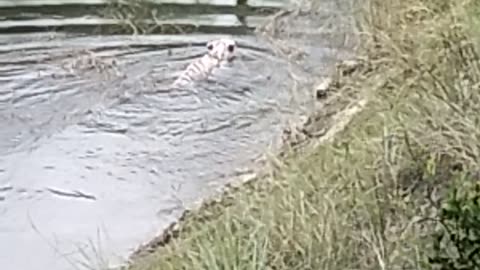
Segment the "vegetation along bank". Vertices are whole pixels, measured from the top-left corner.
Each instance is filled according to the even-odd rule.
[[[311,116],[304,130],[306,134],[315,134],[296,147],[287,147],[283,156],[271,161],[267,172],[256,180],[223,196],[221,203],[206,204],[200,210],[187,214],[176,229],[168,232],[153,253],[135,258],[130,268],[136,270],[199,269],[290,269],[480,269],[480,186],[479,182],[480,138],[480,1],[456,0],[366,0],[357,19],[363,40],[357,67],[349,72],[339,72],[330,87],[322,110]]]

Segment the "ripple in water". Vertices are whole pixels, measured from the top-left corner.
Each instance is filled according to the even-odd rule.
[[[0,265],[7,269],[67,269],[83,258],[80,251],[100,245],[102,257],[127,256],[137,245],[150,239],[179,215],[184,207],[213,193],[213,186],[224,184],[237,168],[249,165],[280,130],[283,119],[290,112],[289,82],[286,65],[272,55],[260,41],[248,36],[236,36],[240,55],[232,65],[217,72],[206,81],[196,84],[193,89],[171,91],[168,86],[192,59],[205,53],[206,41],[220,36],[185,36],[111,37],[78,36],[51,38],[44,36],[12,36],[0,41],[4,45],[0,52],[0,80],[3,86],[0,92],[0,117],[5,126],[0,132],[0,245]],[[24,260],[25,256],[35,257],[31,260]]]

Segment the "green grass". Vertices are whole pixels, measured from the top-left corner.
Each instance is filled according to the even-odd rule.
[[[137,270],[198,269],[213,270],[294,269],[429,269],[426,258],[432,251],[431,234],[438,224],[434,219],[448,187],[454,184],[457,173],[478,171],[480,155],[480,92],[479,33],[474,26],[479,20],[479,5],[472,1],[438,0],[370,0],[358,23],[365,37],[363,53],[367,63],[363,68],[347,78],[342,78],[342,84],[335,102],[330,103],[330,111],[343,110],[348,102],[361,99],[369,101],[362,111],[354,116],[347,128],[336,135],[333,141],[290,154],[277,162],[270,174],[225,196],[223,203],[209,205],[190,215],[181,223],[178,235],[151,255],[137,259],[131,268]]]

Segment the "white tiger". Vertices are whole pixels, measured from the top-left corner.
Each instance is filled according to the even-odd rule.
[[[172,87],[180,87],[185,86],[197,80],[205,79],[212,73],[213,69],[219,66],[224,63],[231,62],[235,59],[236,43],[234,40],[227,38],[223,38],[221,39],[213,40],[208,42],[207,45],[208,52],[200,58],[188,65],[186,69],[179,75],[177,79],[173,82]]]

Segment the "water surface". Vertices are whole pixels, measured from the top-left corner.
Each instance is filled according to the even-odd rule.
[[[267,43],[249,33],[249,26],[245,26],[245,34],[234,35],[239,45],[239,57],[232,65],[218,71],[206,81],[197,83],[193,88],[173,91],[168,86],[188,63],[205,53],[205,44],[209,40],[230,35],[224,29],[216,34],[196,33],[180,35],[102,35],[79,31],[69,32],[36,32],[35,22],[44,18],[41,12],[29,19],[31,23],[20,20],[22,13],[2,13],[5,18],[17,17],[0,23],[8,34],[0,34],[0,117],[2,125],[0,132],[0,255],[1,269],[24,270],[48,270],[80,269],[106,261],[110,264],[118,263],[139,245],[154,237],[179,216],[185,208],[210,195],[266,150],[273,139],[280,134],[285,121],[300,107],[292,98],[291,65],[284,59],[275,55]],[[307,43],[312,66],[326,66],[334,60],[333,50]],[[216,23],[203,22],[212,29],[230,24],[216,16]],[[27,33],[14,33],[23,22]]]

